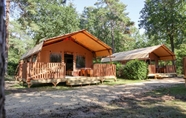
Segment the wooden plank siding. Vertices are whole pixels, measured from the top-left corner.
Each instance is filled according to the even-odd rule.
[[[155,65],[149,65],[148,64],[149,74],[162,73],[175,73],[176,71],[176,69],[174,65],[166,65],[165,67],[161,67],[157,68],[156,67]]]
[[[149,74],[155,74],[156,73],[156,69],[155,65],[148,65]]]
[[[113,76],[116,76],[116,66],[113,64],[94,64],[93,67],[93,76],[96,77]]]
[[[27,63],[19,64],[19,68],[17,76],[19,76],[16,78],[20,78],[22,81],[26,82],[30,82],[31,80],[48,79],[54,79],[65,78],[65,68],[66,68],[64,63],[46,63],[40,62],[32,63],[31,62]]]
[[[164,73],[175,73],[176,71],[175,65],[166,65],[166,71],[165,69],[166,72]]]

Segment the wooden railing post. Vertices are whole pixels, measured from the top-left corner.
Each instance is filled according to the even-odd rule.
[[[27,83],[27,81],[30,73],[29,72],[29,63],[27,61],[26,66],[26,76],[25,79]]]

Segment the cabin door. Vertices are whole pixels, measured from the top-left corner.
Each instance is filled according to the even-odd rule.
[[[66,75],[72,75],[73,67],[73,55],[71,54],[66,54],[64,55],[64,59],[66,66]]]

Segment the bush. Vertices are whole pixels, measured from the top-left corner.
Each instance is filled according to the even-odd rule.
[[[123,71],[124,65],[118,62],[114,62],[114,63],[116,66],[116,76],[119,77],[123,77],[124,75],[123,76]]]
[[[8,67],[7,72],[8,70],[8,75],[14,75],[18,64],[17,63],[9,62],[8,63]]]
[[[127,62],[125,66],[124,67],[123,72],[126,78],[126,79],[139,80],[147,79],[148,69],[148,68],[147,64],[143,61],[136,60],[132,60],[128,62]]]

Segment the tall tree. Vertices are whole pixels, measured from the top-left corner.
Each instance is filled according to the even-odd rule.
[[[78,30],[79,23],[78,16],[78,15],[73,6],[73,4],[65,5],[64,7],[64,0],[13,0],[13,4],[11,5],[17,6],[13,8],[19,8],[20,12],[20,16],[18,19],[21,24],[35,41],[37,43],[42,39],[43,39],[60,35],[74,31]]]
[[[9,23],[9,19],[10,5],[10,0],[6,0],[6,24],[5,22],[6,28],[6,49],[5,47],[6,51],[5,54],[6,52],[6,67],[5,65],[6,70],[7,70],[8,56],[8,52],[9,44],[8,46],[9,38],[9,27],[8,29]],[[7,71],[6,71],[6,72],[7,72]]]
[[[4,78],[5,72],[6,68],[5,70],[6,60],[5,62],[6,57],[5,53],[6,41],[5,23],[5,0],[0,0],[0,56],[1,54],[0,59],[0,118],[4,118],[5,116],[5,107],[4,109],[5,102],[4,104],[5,100],[4,87]]]
[[[120,0],[97,0],[99,1],[95,3],[95,7],[89,7],[85,8],[81,17],[80,27],[88,30],[102,40],[111,46],[112,46],[113,52],[123,51],[127,40],[130,40],[130,38],[128,38],[128,31],[129,27],[133,24],[130,20],[125,11],[126,7]]]
[[[186,7],[186,1],[184,0],[146,0],[144,8],[140,11],[141,15],[140,25],[139,23],[140,28],[144,28],[145,29],[148,36],[152,38],[149,39],[158,40],[162,40],[159,42],[165,42],[171,45],[171,49],[174,53],[175,46],[176,47],[183,43],[184,39],[184,38],[186,35],[186,31],[184,26],[186,25],[186,13],[185,15]]]
[[[8,67],[7,72],[8,70],[8,75],[14,75],[15,73],[16,68],[21,56],[29,49],[34,46],[34,42],[29,35],[28,36],[25,30],[22,30],[22,27],[18,21],[14,20],[15,21],[10,21],[9,29],[10,29],[9,47],[8,54]]]

